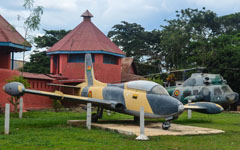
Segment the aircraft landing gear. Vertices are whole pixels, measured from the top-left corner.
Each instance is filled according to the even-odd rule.
[[[103,108],[99,107],[98,106],[97,113],[93,113],[92,116],[92,122],[97,122],[99,118],[101,119],[103,115]]]
[[[172,116],[169,117],[165,118],[165,122],[163,122],[162,127],[163,130],[167,130],[171,127],[170,122],[170,121],[175,119],[176,118],[178,117]]]
[[[163,130],[167,130],[171,127],[170,122],[171,121],[165,121],[164,123],[163,121],[162,128]]]

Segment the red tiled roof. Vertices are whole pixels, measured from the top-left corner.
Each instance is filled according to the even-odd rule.
[[[25,40],[24,39],[15,29],[12,25],[10,25],[0,14],[0,42],[9,42],[20,45],[23,45]],[[27,44],[26,46],[30,47],[32,46],[28,43],[26,43]]]
[[[27,72],[23,72],[23,77],[25,78],[38,79],[49,80],[53,80],[55,79],[51,78],[46,75],[42,74],[31,73]]]
[[[51,78],[55,78],[59,80],[60,79],[67,79],[67,77],[65,77],[59,74],[47,74],[47,76],[49,76]]]
[[[102,51],[119,54],[122,55],[126,55],[120,50],[121,49],[117,46],[107,37],[92,23],[90,19],[92,16],[90,12],[86,12],[83,14],[84,20],[80,24],[63,38],[58,42],[51,47],[48,51],[49,54],[49,52],[62,51]]]
[[[121,67],[121,82],[124,82],[136,80],[144,79],[144,77],[134,74],[134,69],[133,72],[131,70],[133,66],[133,58],[129,57],[124,57],[126,58],[122,58]]]

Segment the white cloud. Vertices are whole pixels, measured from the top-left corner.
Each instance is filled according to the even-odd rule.
[[[209,9],[214,11],[217,12],[218,15],[224,15],[228,13],[232,13],[239,12],[240,10],[240,1],[238,0],[187,0],[187,2],[193,5],[195,5],[201,8],[204,7],[206,7],[206,9]]]

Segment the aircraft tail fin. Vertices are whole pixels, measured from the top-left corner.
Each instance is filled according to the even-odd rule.
[[[101,82],[96,80],[94,75],[94,71],[93,66],[91,54],[85,54],[85,82],[89,85],[87,86],[91,86],[97,83],[101,83]]]

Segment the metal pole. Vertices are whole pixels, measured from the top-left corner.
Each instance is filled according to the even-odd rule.
[[[11,70],[14,70],[14,52],[12,52],[11,65]]]
[[[20,97],[19,110],[19,118],[22,118],[23,108],[23,97]]]
[[[188,109],[188,119],[191,119],[192,117],[192,110],[190,109]],[[193,102],[189,99],[188,102],[189,103]]]
[[[89,131],[90,129],[91,131],[91,103],[87,103],[87,120],[86,125]]]
[[[4,134],[9,134],[9,129],[10,115],[10,104],[6,104],[5,107],[5,116],[4,129]]]
[[[140,140],[149,140],[149,138],[145,135],[144,128],[144,107],[142,107],[144,106],[140,107],[140,135],[135,139]]]

